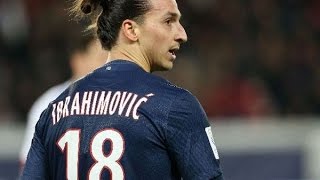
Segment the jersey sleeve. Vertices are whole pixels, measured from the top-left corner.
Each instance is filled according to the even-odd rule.
[[[25,164],[26,160],[31,144],[31,143],[34,133],[35,126],[41,114],[46,108],[50,102],[56,98],[59,94],[65,90],[70,83],[70,81],[67,81],[63,83],[52,87],[41,95],[33,104],[28,113],[27,118],[27,122],[21,149],[20,152],[19,158],[22,166]]]
[[[45,128],[44,126],[45,126],[46,111],[44,111],[41,116],[40,119],[36,125],[34,134],[29,152],[27,158],[26,164],[25,164],[21,179],[24,180],[35,179],[48,179],[47,174],[48,176],[47,169],[47,164],[48,160],[47,159],[46,152],[43,141],[43,136]]]
[[[208,122],[207,117],[202,107],[196,98],[188,92],[179,95],[172,105],[168,118],[167,129],[167,143],[170,156],[183,179],[206,179],[223,180],[222,171],[220,166],[218,153],[216,149],[211,131],[211,128]]]
[[[49,100],[45,102],[43,98],[40,97],[33,105],[30,110],[27,117],[27,123],[25,131],[24,138],[22,146],[20,153],[20,162],[24,165],[26,161],[27,157],[31,144],[34,133],[35,126],[41,114],[41,113],[50,102]]]

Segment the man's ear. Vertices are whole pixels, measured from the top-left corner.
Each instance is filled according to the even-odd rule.
[[[136,41],[138,40],[138,36],[139,32],[138,25],[135,21],[127,19],[123,21],[122,27],[123,33],[126,37],[132,41]]]

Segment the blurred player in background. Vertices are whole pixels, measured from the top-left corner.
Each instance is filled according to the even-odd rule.
[[[50,102],[60,95],[71,83],[75,81],[84,76],[95,69],[101,66],[106,62],[108,55],[107,51],[103,50],[100,43],[95,36],[89,34],[84,32],[85,28],[83,24],[79,23],[72,23],[72,28],[70,28],[71,25],[66,26],[61,22],[61,26],[51,27],[54,28],[60,28],[64,29],[64,34],[56,35],[48,33],[44,36],[56,36],[62,39],[60,46],[56,48],[59,49],[63,48],[67,49],[67,54],[72,75],[70,79],[60,84],[54,86],[49,89],[42,94],[34,103],[30,109],[27,116],[27,125],[25,130],[25,134],[19,158],[22,168],[25,163],[29,149],[30,149],[32,139],[34,132],[35,126],[40,116],[42,111],[46,109]]]
[[[61,93],[74,81],[82,77],[96,68],[103,65],[106,61],[107,57],[107,52],[102,50],[99,42],[93,37],[78,37],[81,38],[87,38],[86,42],[84,41],[82,42],[87,44],[86,45],[85,49],[75,49],[74,53],[70,59],[70,65],[72,72],[72,77],[68,80],[60,84],[54,86],[49,89],[45,92],[39,97],[37,99],[32,106],[28,114],[27,119],[27,125],[25,130],[25,134],[22,148],[20,154],[20,160],[23,165],[26,160],[27,154],[31,145],[31,141],[33,136],[35,125],[38,120],[40,116],[42,111],[47,107],[49,103],[57,97]]]
[[[76,0],[74,11],[91,15],[96,23],[97,34],[104,48],[110,52],[107,64],[73,84],[54,100],[42,114],[37,124],[22,179],[152,179],[204,179],[223,180],[217,151],[206,115],[198,101],[189,91],[182,89],[151,73],[158,70],[170,70],[173,66],[180,44],[187,41],[187,35],[180,21],[181,15],[175,0]]]

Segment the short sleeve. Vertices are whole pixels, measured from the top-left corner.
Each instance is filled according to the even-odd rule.
[[[223,179],[218,157],[211,143],[214,143],[212,135],[208,136],[208,127],[210,128],[205,112],[197,99],[191,94],[187,92],[179,95],[173,103],[168,116],[167,131],[167,144],[170,155],[174,162],[174,166],[176,166],[183,179]]]
[[[46,152],[43,141],[43,136],[45,127],[43,126],[45,125],[46,111],[44,111],[41,116],[40,119],[36,125],[35,130],[30,149],[28,154],[26,163],[23,172],[21,180],[27,179],[25,180],[34,179],[47,179],[48,172],[47,171],[47,165],[48,161],[47,159]]]
[[[22,147],[20,153],[20,157],[19,157],[22,164],[24,165],[26,161],[27,155],[29,151],[34,133],[35,126],[40,116],[44,109],[48,106],[51,101],[58,97],[61,92],[66,89],[71,82],[67,81],[63,83],[52,87],[41,95],[34,103],[30,109],[27,116],[27,125],[25,131]]]

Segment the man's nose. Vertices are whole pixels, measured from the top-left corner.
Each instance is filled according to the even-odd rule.
[[[183,43],[187,41],[188,37],[187,38],[187,34],[183,26],[179,23],[178,28],[177,36],[176,37],[176,41],[180,42],[178,43]]]

